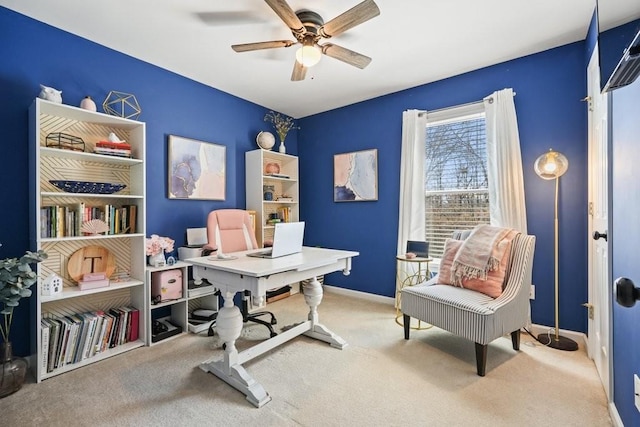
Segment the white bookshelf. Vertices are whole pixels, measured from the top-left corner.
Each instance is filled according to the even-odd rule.
[[[67,105],[36,99],[29,109],[30,150],[29,154],[30,200],[29,216],[31,249],[47,251],[48,259],[36,265],[40,281],[32,299],[33,324],[32,333],[32,369],[38,382],[145,345],[148,329],[145,318],[145,240],[146,236],[145,213],[145,123],[90,111]],[[47,358],[43,347],[41,321],[46,318],[56,318],[90,312],[108,312],[111,308],[131,306],[139,310],[138,339],[120,344],[75,362],[68,363],[51,370],[43,364]],[[118,207],[134,204],[136,208],[135,234],[86,235],[45,237],[42,230],[41,208],[49,206],[70,207],[81,203],[95,207],[107,205]],[[107,249],[115,258],[115,273],[122,281],[112,280],[107,287],[81,291],[67,271],[67,265],[72,254],[85,246],[100,246]],[[49,180],[67,180],[126,184],[125,188],[113,194],[66,193],[51,184]],[[111,132],[131,145],[131,159],[92,153],[97,141],[106,140]],[[84,142],[84,151],[47,147],[47,135],[59,132],[81,138]],[[63,293],[52,296],[42,296],[42,281],[53,273],[63,278]]]

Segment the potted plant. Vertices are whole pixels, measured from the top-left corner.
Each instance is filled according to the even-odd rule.
[[[146,255],[149,257],[148,262],[149,265],[155,267],[162,267],[166,265],[165,252],[172,252],[174,249],[174,240],[167,237],[163,237],[152,233],[151,237],[146,239]]]
[[[290,130],[297,127],[294,126],[294,119],[288,116],[282,115],[273,111],[270,111],[265,115],[264,120],[272,123],[280,140],[279,153],[286,153],[286,148],[284,144],[287,135]]]
[[[38,278],[36,274],[31,268],[31,264],[40,262],[47,258],[47,254],[42,250],[35,252],[28,251],[20,258],[6,258],[0,260],[0,362],[1,366],[0,375],[0,399],[20,389],[25,379],[27,363],[23,358],[14,358],[12,354],[12,346],[10,340],[10,333],[14,310],[19,304],[20,299],[29,297],[32,293],[29,288],[37,283]]]

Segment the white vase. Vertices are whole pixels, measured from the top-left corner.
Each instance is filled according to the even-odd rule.
[[[284,140],[283,139],[280,143],[279,148],[279,152],[285,154],[286,152],[286,148],[284,142]]]
[[[97,111],[97,108],[95,103],[91,98],[90,96],[86,96],[80,103],[80,107],[86,110],[93,111]]]
[[[154,255],[150,255],[148,259],[148,264],[153,267],[163,267],[166,265],[166,261],[164,252],[163,251],[159,253]]]

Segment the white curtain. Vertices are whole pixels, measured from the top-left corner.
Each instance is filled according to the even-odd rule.
[[[399,225],[398,231],[397,254],[404,254],[406,250],[406,240],[425,240],[425,201],[424,172],[426,129],[427,118],[426,114],[417,110],[408,110],[403,112],[402,141],[400,180]]]
[[[527,230],[522,161],[513,90],[508,88],[494,93],[484,99],[486,120],[487,156],[488,170],[490,211],[491,225],[510,227],[527,234]]]

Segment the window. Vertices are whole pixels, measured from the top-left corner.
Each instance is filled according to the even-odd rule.
[[[485,123],[485,112],[469,114],[468,109],[446,109],[448,118],[428,117],[425,156],[425,239],[430,242],[430,257],[442,258],[445,240],[451,237],[453,230],[470,229],[478,224],[490,222]]]

